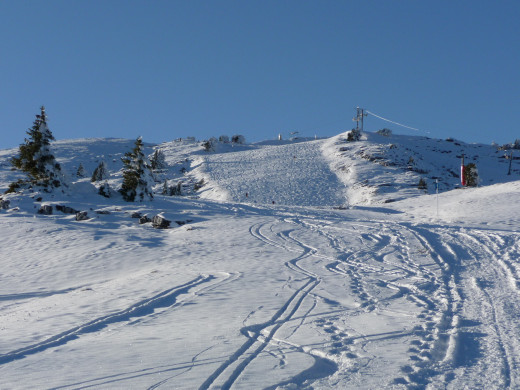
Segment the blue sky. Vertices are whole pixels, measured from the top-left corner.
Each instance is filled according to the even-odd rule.
[[[392,125],[370,116],[365,120],[366,130],[373,131],[389,126],[396,133],[426,135],[435,138],[454,137],[467,142],[506,143],[520,137],[520,5],[519,1],[409,1],[405,0],[339,1],[135,1],[131,0],[45,1],[0,1],[0,84],[1,148],[16,147],[23,139],[41,105],[46,105],[51,130],[57,139],[92,137],[114,137],[135,138],[142,135],[145,142],[161,142],[188,136],[204,139],[213,136],[243,134],[249,142],[270,139],[296,130],[303,136],[332,136],[352,128],[356,105],[382,116],[424,131],[418,132]]]

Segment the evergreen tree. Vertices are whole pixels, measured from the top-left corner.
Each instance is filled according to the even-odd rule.
[[[166,178],[165,180],[162,191],[162,195],[169,195],[170,190],[169,189],[168,181]]]
[[[105,162],[101,161],[97,167],[95,169],[91,178],[91,182],[97,182],[102,181],[108,179],[108,173]]]
[[[77,170],[76,175],[78,178],[82,178],[85,177],[85,170],[81,162]]]
[[[151,169],[154,171],[162,169],[166,167],[165,155],[164,154],[161,149],[156,149],[152,155],[150,157]]]
[[[420,178],[418,185],[418,189],[427,190],[427,182],[423,179],[425,178]]]
[[[29,137],[25,139],[24,143],[19,146],[19,155],[11,160],[12,165],[16,168],[26,173],[29,179],[29,183],[46,187],[59,187],[61,184],[60,175],[61,177],[61,167],[56,161],[51,151],[50,143],[54,138],[47,124],[47,118],[44,106],[42,106],[40,114],[36,116],[32,128],[28,129],[27,133]]]
[[[464,166],[464,176],[466,180],[466,186],[471,187],[476,187],[478,184],[479,179],[478,176],[478,171],[476,166],[474,163],[470,163]]]
[[[147,159],[143,153],[143,145],[142,138],[140,137],[135,141],[135,145],[131,152],[127,152],[122,159],[124,165],[123,170],[123,182],[120,191],[125,201],[133,201],[137,198],[141,201],[146,200],[144,198],[153,199],[151,184],[153,181],[150,164],[148,163]]]

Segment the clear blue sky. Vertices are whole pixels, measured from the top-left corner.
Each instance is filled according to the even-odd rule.
[[[429,132],[428,136],[436,138],[454,137],[467,142],[506,143],[520,137],[520,1],[373,0],[369,1],[224,1],[208,0],[164,1],[102,0],[76,1],[0,0],[0,132],[0,148],[16,147],[23,139],[41,105],[46,105],[51,130],[57,139],[92,137],[114,137],[135,138],[141,134],[146,142],[160,142],[188,136],[204,139],[212,136],[242,134],[250,141],[258,141],[295,131],[305,136],[331,136],[352,128],[356,105],[364,107],[379,115]],[[423,134],[388,124],[374,117],[367,117],[366,130],[374,131],[386,126],[401,134]]]

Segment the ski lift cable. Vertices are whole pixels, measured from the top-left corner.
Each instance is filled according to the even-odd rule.
[[[384,121],[406,128],[416,131],[428,133],[430,133],[430,132],[405,125],[388,119],[380,116],[370,111],[365,109],[365,112],[378,118]]]

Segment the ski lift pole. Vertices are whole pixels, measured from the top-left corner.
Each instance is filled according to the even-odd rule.
[[[436,180],[436,202],[437,218],[439,217],[439,182],[437,178]]]
[[[464,187],[466,186],[466,178],[464,172],[464,167],[465,169],[464,162],[464,154],[462,154],[461,165],[461,186]]]

